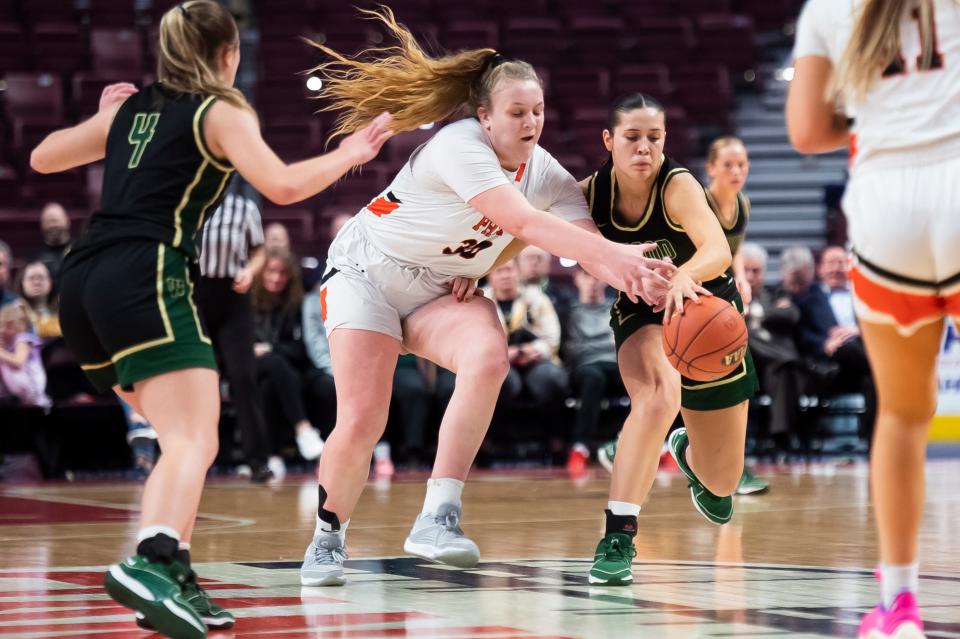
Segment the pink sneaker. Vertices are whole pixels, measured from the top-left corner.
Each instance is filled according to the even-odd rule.
[[[923,632],[923,624],[914,594],[909,592],[903,592],[896,597],[892,606],[888,611],[880,604],[862,619],[858,635],[860,639],[925,639]]]

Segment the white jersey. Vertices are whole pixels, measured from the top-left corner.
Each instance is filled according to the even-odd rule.
[[[896,165],[921,161],[915,153],[941,147],[943,152],[935,155],[954,156],[960,144],[960,2],[953,0],[935,0],[936,53],[932,69],[918,70],[921,45],[919,21],[912,10],[905,11],[900,30],[902,63],[892,67],[874,83],[861,101],[844,95],[846,112],[855,119],[851,144],[852,160],[857,166],[869,160]],[[853,29],[858,10],[864,0],[808,0],[798,22],[794,57],[817,56],[830,59],[836,69],[840,63]]]
[[[518,189],[535,208],[550,212],[567,221],[590,218],[579,183],[546,151],[537,145],[529,159],[514,172],[505,171],[476,119],[469,118],[448,125],[415,151],[387,188],[355,217],[368,241],[385,255],[398,263],[426,267],[440,275],[478,277],[489,270],[498,256],[513,238],[467,203],[472,198],[493,188],[509,184]]]

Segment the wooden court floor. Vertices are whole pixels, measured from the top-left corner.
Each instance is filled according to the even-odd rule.
[[[871,573],[876,559],[876,538],[870,523],[867,466],[821,464],[759,468],[773,485],[769,494],[737,498],[735,519],[723,528],[710,525],[694,511],[684,482],[678,474],[662,473],[641,515],[633,587],[591,588],[585,577],[601,528],[609,477],[600,469],[578,482],[552,471],[479,472],[466,484],[463,527],[479,544],[484,556],[478,569],[461,571],[403,556],[402,543],[423,499],[423,476],[405,476],[368,486],[348,531],[349,584],[340,588],[300,588],[297,569],[313,529],[317,489],[311,477],[289,478],[279,485],[255,486],[241,480],[214,480],[205,491],[191,553],[210,592],[239,618],[234,629],[211,633],[211,637],[329,638],[400,637],[448,637],[461,639],[647,637],[676,639],[708,637],[855,637],[858,617],[876,602],[879,593]],[[103,566],[131,553],[140,485],[132,483],[0,485],[0,636],[11,639],[45,639],[49,637],[144,638],[152,635],[135,627],[128,612],[112,604],[100,590]],[[929,637],[960,638],[960,461],[931,461],[921,551],[921,601]]]

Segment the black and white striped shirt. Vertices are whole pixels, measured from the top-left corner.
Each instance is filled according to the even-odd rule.
[[[241,195],[229,193],[214,213],[206,222],[203,228],[199,262],[202,275],[211,278],[233,278],[246,264],[250,249],[261,246],[264,242],[264,237],[260,213],[254,201]]]

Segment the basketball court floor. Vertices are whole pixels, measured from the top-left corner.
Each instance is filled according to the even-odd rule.
[[[409,475],[368,487],[348,530],[349,584],[340,588],[300,588],[297,569],[314,527],[317,488],[311,477],[294,478],[273,486],[253,486],[242,480],[214,480],[205,491],[192,552],[207,589],[239,618],[234,629],[210,633],[220,639],[263,637],[275,639],[422,637],[468,639],[518,639],[636,637],[679,639],[710,637],[855,637],[858,619],[879,597],[872,573],[877,541],[870,521],[867,466],[821,464],[758,469],[772,484],[769,494],[737,498],[735,518],[726,527],[713,527],[694,511],[682,476],[662,473],[641,515],[634,586],[617,588],[591,587],[585,579],[594,547],[599,539],[609,477],[601,470],[578,482],[554,471],[478,472],[466,486],[463,525],[485,554],[475,570],[462,571],[403,556],[402,543],[422,502],[425,475]],[[0,485],[0,635],[6,639],[86,638],[119,639],[157,637],[134,626],[129,612],[113,604],[101,590],[103,566],[131,553],[140,485],[132,483]],[[921,553],[921,600],[929,637],[960,639],[960,460],[931,461]]]

